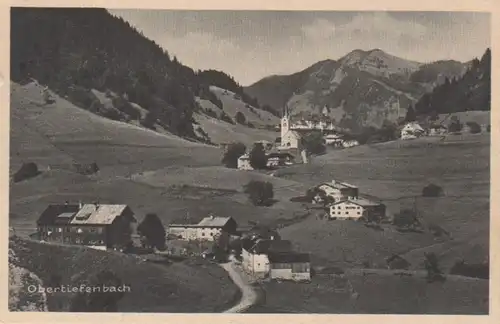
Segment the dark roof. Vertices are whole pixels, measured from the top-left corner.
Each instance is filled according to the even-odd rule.
[[[79,211],[79,205],[75,204],[53,204],[48,206],[40,216],[37,221],[37,225],[47,225],[62,224],[66,224],[70,222],[75,214]]]
[[[293,158],[295,157],[291,154],[286,152],[274,152],[267,154],[267,158],[271,158],[275,157],[282,158]]]
[[[281,240],[259,239],[244,239],[242,243],[242,247],[247,251],[258,254],[279,253],[290,251],[292,247],[291,241],[287,240]]]
[[[272,263],[305,263],[310,262],[310,255],[307,253],[290,252],[292,251],[288,252],[273,252],[268,254],[269,260]]]

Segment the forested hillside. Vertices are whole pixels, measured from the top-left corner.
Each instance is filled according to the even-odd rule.
[[[432,92],[424,94],[416,104],[415,109],[417,115],[425,115],[430,114],[435,115],[439,114],[469,111],[475,110],[488,111],[491,109],[491,50],[487,49],[481,59],[475,59],[471,62],[470,67],[467,71],[461,78],[451,79],[446,78],[444,83],[434,88]]]
[[[179,136],[197,139],[193,127],[193,112],[199,109],[196,97],[209,100],[222,109],[222,104],[210,90],[210,85],[223,85],[234,88],[233,91],[241,88],[233,79],[222,72],[212,71],[197,72],[181,63],[153,41],[147,38],[120,17],[113,16],[104,9],[94,8],[42,8],[12,8],[11,13],[11,79],[16,82],[23,83],[33,78],[83,108],[112,119],[126,121],[137,120],[146,127],[153,128],[155,124]],[[103,108],[92,93],[92,89],[115,94],[114,105],[119,111],[110,111]],[[147,116],[141,117],[128,102],[137,104],[148,111]]]

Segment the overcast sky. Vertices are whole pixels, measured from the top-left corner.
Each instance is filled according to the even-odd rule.
[[[482,55],[486,48],[490,46],[490,16],[485,13],[429,12],[324,12],[244,11],[180,11],[158,10],[109,10],[113,14],[121,16],[184,63],[194,69],[217,69],[232,75],[241,85],[248,85],[266,76],[277,74],[290,74],[301,70],[319,61],[327,59],[337,59],[355,49],[368,49],[379,48],[391,54],[416,61],[427,62],[444,59],[466,61]]]

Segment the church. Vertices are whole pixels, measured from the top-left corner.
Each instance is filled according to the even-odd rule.
[[[284,110],[283,115],[281,121],[281,138],[280,149],[302,149],[302,137],[300,133],[295,130],[292,130],[291,127],[290,114],[289,116],[288,106],[286,106]]]

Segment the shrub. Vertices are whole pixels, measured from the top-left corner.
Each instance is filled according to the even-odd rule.
[[[469,127],[471,135],[472,134],[476,134],[481,133],[481,127],[478,123],[474,122],[468,122],[465,124]]]
[[[251,167],[255,169],[265,169],[267,166],[267,158],[263,145],[259,143],[256,143],[251,151],[249,155],[250,163]]]
[[[165,229],[161,221],[156,214],[150,214],[152,213],[146,215],[143,221],[138,225],[137,230],[138,233],[141,237],[142,247],[151,247],[160,249],[164,249],[165,245],[165,236],[166,234]]]
[[[244,125],[246,122],[246,118],[244,114],[242,112],[238,111],[235,116],[235,121],[239,124],[240,124]]]
[[[230,116],[226,114],[228,113],[222,112],[220,118],[221,120],[234,125],[236,123],[229,117]]]
[[[237,162],[239,157],[243,155],[246,151],[246,146],[242,143],[239,142],[235,143],[231,143],[228,147],[222,159],[222,162],[226,167],[231,168],[237,168]]]
[[[252,180],[244,186],[244,192],[248,194],[250,200],[254,205],[259,206],[271,206],[274,195],[272,183],[268,182],[258,181]]]
[[[432,253],[425,253],[424,256],[425,257],[424,261],[424,265],[427,271],[427,275],[426,278],[428,282],[441,281],[445,279],[439,267],[439,263],[436,254],[431,252]]]
[[[478,264],[468,264],[461,260],[456,262],[450,270],[450,274],[485,279],[489,279],[489,262],[486,262]]]
[[[24,163],[20,168],[13,176],[13,180],[15,183],[23,181],[34,177],[40,174],[40,172],[36,164],[32,162],[27,162],[29,163]]]
[[[422,196],[425,197],[438,197],[442,195],[443,193],[443,191],[441,187],[437,185],[433,184],[430,184],[423,188],[422,192]]]
[[[253,123],[249,122],[248,121],[247,126],[250,128],[255,128],[255,125]]]

